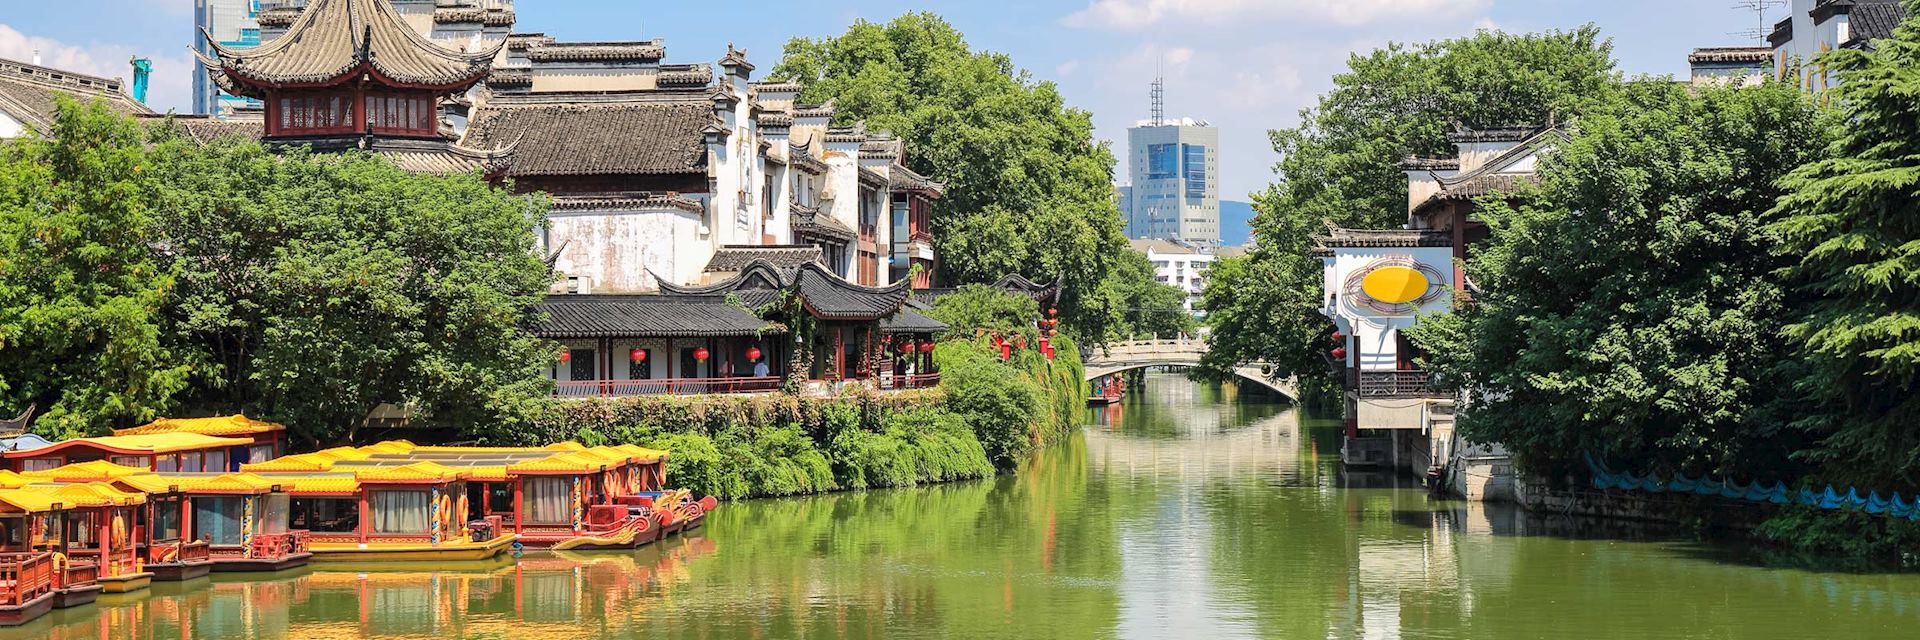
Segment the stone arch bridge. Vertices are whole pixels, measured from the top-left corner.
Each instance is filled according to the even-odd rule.
[[[1098,348],[1092,349],[1085,362],[1085,373],[1088,381],[1126,371],[1156,366],[1196,367],[1209,348],[1205,341],[1197,339],[1179,340],[1149,340],[1111,343],[1103,350]],[[1268,377],[1262,363],[1245,363],[1235,367],[1233,372],[1241,379],[1283,395],[1290,399],[1298,400],[1298,392],[1292,380],[1276,380]]]

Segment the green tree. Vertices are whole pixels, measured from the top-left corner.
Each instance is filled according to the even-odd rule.
[[[1023,332],[1031,333],[1042,315],[1038,305],[1031,297],[1011,293],[985,285],[969,284],[938,298],[928,315],[946,324],[959,334],[970,335],[975,331],[981,329],[1002,333]]]
[[[145,154],[141,129],[98,103],[84,106],[63,98],[56,107],[57,115],[45,138],[34,134],[0,146],[0,358],[0,404],[9,415],[34,403],[44,412],[33,427],[42,434],[58,438],[97,434],[112,424],[146,420],[171,407],[172,395],[186,384],[189,369],[163,347],[157,311],[174,283],[168,267],[153,258],[148,231],[153,212],[141,186],[143,173],[153,169]]]
[[[989,282],[1009,273],[1062,280],[1064,323],[1074,334],[1100,342],[1119,332],[1126,306],[1111,281],[1116,259],[1127,248],[1110,181],[1115,158],[1106,145],[1093,141],[1090,113],[1067,106],[1053,83],[1035,81],[1004,54],[974,51],[951,25],[931,13],[911,13],[885,24],[857,21],[840,37],[791,40],[771,77],[796,81],[805,87],[800,99],[809,102],[835,101],[837,125],[863,121],[873,130],[889,130],[907,142],[906,166],[947,184],[947,193],[935,203],[931,218],[944,281],[963,283]]]
[[[1136,339],[1172,338],[1181,334],[1194,334],[1199,322],[1185,307],[1187,295],[1184,289],[1157,281],[1152,264],[1144,253],[1128,250],[1117,258],[1113,275],[1110,279],[1116,299],[1122,307],[1121,320],[1115,332],[1118,338]]]
[[[1870,50],[1839,50],[1820,59],[1841,81],[1824,95],[1837,107],[1843,124],[1834,156],[1801,167],[1785,180],[1790,193],[1781,199],[1770,231],[1782,253],[1796,262],[1787,273],[1790,286],[1805,299],[1787,332],[1809,366],[1797,387],[1820,405],[1796,423],[1820,442],[1806,454],[1832,480],[1890,489],[1920,487],[1920,395],[1913,393],[1920,368],[1920,186],[1920,106],[1913,98],[1920,89],[1920,24],[1910,17],[1890,38],[1876,41]],[[1909,16],[1920,16],[1920,6],[1908,2]]]
[[[1270,132],[1274,147],[1281,156],[1274,185],[1254,196],[1257,250],[1251,253],[1245,269],[1224,280],[1216,274],[1207,304],[1213,331],[1214,362],[1271,361],[1280,375],[1325,375],[1326,367],[1315,357],[1332,325],[1312,312],[1322,298],[1319,260],[1310,256],[1312,234],[1324,232],[1323,220],[1352,228],[1394,228],[1406,223],[1406,178],[1398,163],[1406,157],[1452,155],[1446,134],[1458,127],[1479,128],[1543,124],[1576,116],[1593,105],[1606,103],[1617,87],[1610,46],[1591,25],[1571,31],[1524,34],[1484,31],[1463,38],[1412,45],[1393,44],[1367,55],[1350,57],[1348,72],[1334,77],[1334,88],[1301,114],[1302,126]]]
[[[1783,175],[1822,152],[1826,128],[1811,102],[1788,85],[1700,90],[1657,80],[1627,85],[1622,98],[1577,120],[1574,135],[1544,161],[1539,185],[1482,201],[1479,214],[1491,231],[1467,267],[1479,289],[1473,302],[1450,315],[1424,319],[1410,334],[1430,355],[1427,366],[1468,390],[1473,411],[1462,413],[1461,430],[1472,439],[1505,444],[1529,469],[1550,474],[1580,467],[1582,453],[1600,454],[1634,469],[1734,477],[1783,477],[1794,441],[1782,426],[1784,373],[1792,368],[1779,329],[1785,322],[1784,290],[1771,275],[1785,264],[1764,232]]]
[[[414,176],[366,153],[318,156],[296,150],[277,154],[253,142],[220,141],[205,146],[176,137],[154,148],[147,198],[154,204],[163,257],[179,275],[179,285],[166,306],[167,329],[176,349],[199,363],[186,404],[200,411],[245,411],[287,423],[296,436],[315,444],[351,440],[377,406],[389,403],[428,423],[477,429],[490,429],[546,393],[540,368],[552,364],[555,347],[522,331],[550,283],[550,272],[534,251],[535,230],[544,204],[491,186],[476,176]]]

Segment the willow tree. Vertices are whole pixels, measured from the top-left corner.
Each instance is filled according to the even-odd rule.
[[[1920,18],[1909,18],[1890,38],[1876,41],[1869,50],[1837,50],[1820,59],[1841,81],[1824,95],[1839,111],[1842,123],[1835,155],[1792,172],[1785,183],[1789,190],[1774,213],[1782,218],[1769,227],[1783,254],[1797,261],[1788,272],[1792,285],[1807,299],[1795,323],[1786,329],[1811,367],[1798,386],[1821,404],[1817,411],[1808,412],[1797,424],[1821,440],[1806,457],[1824,465],[1828,478],[1887,489],[1920,487],[1920,395],[1913,392],[1920,379],[1920,101]],[[1908,2],[1908,15],[1920,16],[1920,3]]]

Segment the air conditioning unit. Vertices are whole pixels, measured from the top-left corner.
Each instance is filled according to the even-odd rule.
[[[591,279],[589,276],[567,276],[567,292],[570,294],[589,294],[592,292]]]

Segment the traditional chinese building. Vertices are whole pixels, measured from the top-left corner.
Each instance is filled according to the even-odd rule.
[[[321,152],[360,149],[386,157],[402,169],[422,173],[503,173],[510,157],[505,148],[482,150],[460,144],[442,125],[441,109],[448,96],[460,96],[486,78],[505,40],[490,50],[454,50],[433,42],[409,25],[387,0],[312,0],[280,35],[259,46],[243,49],[210,43],[211,56],[198,56],[215,83],[228,94],[258,99],[265,105],[260,137],[270,144],[299,144]]]
[[[97,77],[30,63],[0,59],[0,140],[21,136],[30,131],[46,132],[53,123],[57,101],[64,96],[84,103],[98,98],[114,111],[134,115],[152,114],[151,110],[125,93],[120,80]]]
[[[1451,158],[1408,158],[1402,165],[1408,179],[1408,216],[1405,228],[1386,230],[1331,229],[1317,239],[1315,254],[1323,260],[1325,298],[1320,312],[1335,321],[1337,346],[1328,355],[1343,377],[1346,400],[1343,458],[1350,465],[1383,467],[1425,473],[1469,452],[1454,436],[1455,391],[1419,368],[1419,352],[1403,333],[1424,315],[1449,312],[1456,302],[1472,299],[1474,288],[1461,265],[1471,257],[1470,248],[1487,237],[1487,226],[1476,217],[1476,198],[1510,191],[1535,179],[1540,158],[1566,139],[1563,131],[1553,127],[1459,131],[1449,136],[1457,151]],[[1482,457],[1502,457],[1497,451],[1481,448]]]

